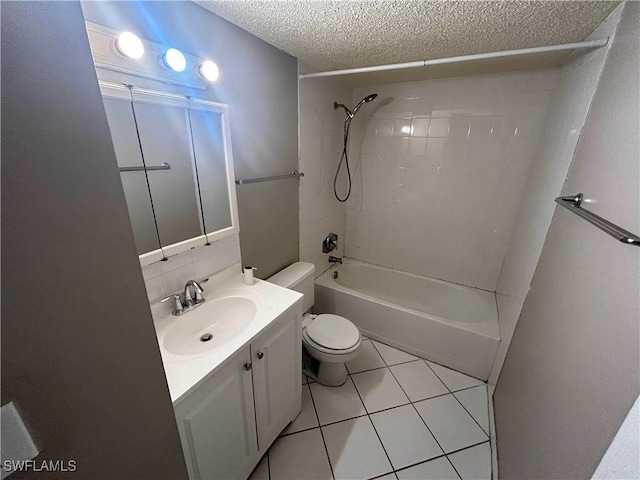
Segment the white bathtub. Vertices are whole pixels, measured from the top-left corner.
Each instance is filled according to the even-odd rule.
[[[348,318],[367,336],[443,365],[484,380],[488,378],[500,339],[495,295],[489,292],[360,262],[346,259],[344,264],[334,266],[315,280],[315,304],[313,310],[319,313],[334,313]]]

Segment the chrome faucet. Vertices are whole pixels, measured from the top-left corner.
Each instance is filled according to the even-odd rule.
[[[337,263],[342,264],[343,262],[342,258],[341,257],[329,256],[328,260],[329,262],[334,264],[335,265]]]
[[[205,300],[202,294],[204,290],[198,282],[194,280],[190,280],[185,284],[183,295],[175,294],[169,295],[161,300],[161,304],[169,301],[173,301],[172,315],[176,316],[180,316],[201,305]]]

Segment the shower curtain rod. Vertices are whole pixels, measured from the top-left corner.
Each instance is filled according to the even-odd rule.
[[[310,73],[303,73],[299,75],[299,79],[304,79],[362,73],[412,68],[454,63],[459,63],[477,60],[481,60],[550,52],[570,50],[596,48],[603,47],[608,43],[609,37],[605,37],[600,39],[574,43],[529,48],[494,52],[452,57],[393,64],[338,70]]]

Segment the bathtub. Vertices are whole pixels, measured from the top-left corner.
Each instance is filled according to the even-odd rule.
[[[494,293],[352,260],[345,259],[344,264],[334,266],[316,279],[314,312],[319,313],[333,313],[346,317],[358,327],[363,335],[483,380],[488,378],[500,339],[496,301]]]

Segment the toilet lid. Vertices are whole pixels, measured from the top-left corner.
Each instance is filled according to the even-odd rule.
[[[331,314],[318,315],[306,328],[306,332],[311,340],[324,347],[336,350],[348,349],[354,346],[358,341],[360,337],[360,333],[357,327],[350,321],[340,316]]]

